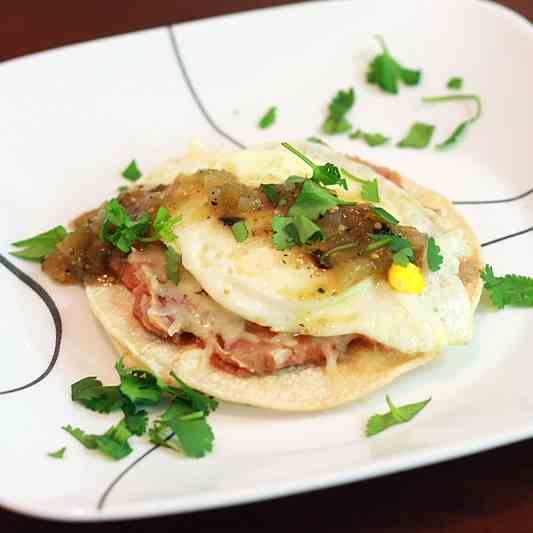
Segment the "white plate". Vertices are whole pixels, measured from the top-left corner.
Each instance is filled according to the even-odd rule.
[[[420,96],[444,93],[447,80],[457,74],[465,77],[465,91],[482,94],[485,114],[456,148],[447,152],[371,148],[342,136],[328,139],[334,146],[389,165],[458,201],[497,200],[513,197],[531,188],[531,105],[533,33],[527,21],[494,4],[475,1],[362,1],[306,4],[230,16],[126,35],[61,49],[0,65],[0,113],[2,254],[8,258],[9,243],[68,220],[113,194],[121,183],[118,171],[134,156],[144,170],[183,151],[191,135],[212,146],[231,148],[235,141],[248,145],[272,140],[316,136],[330,98],[338,89],[355,85],[359,100],[351,116],[357,126],[401,138],[415,119],[437,124],[437,142],[470,112],[466,104],[431,106],[420,103]],[[147,516],[240,503],[363,479],[451,458],[533,436],[532,341],[531,310],[492,311],[484,304],[479,308],[475,339],[469,347],[449,349],[440,360],[406,376],[365,400],[321,414],[283,414],[223,404],[211,420],[217,436],[215,453],[202,460],[189,460],[139,441],[132,456],[115,463],[81,447],[60,429],[66,422],[97,432],[109,426],[112,417],[92,413],[69,401],[69,384],[89,374],[114,382],[114,353],[79,289],[55,286],[32,264],[12,260],[52,295],[64,329],[57,361],[51,359],[60,323],[36,292],[1,266],[0,288],[4,303],[0,312],[0,330],[3,343],[0,392],[38,380],[33,386],[0,396],[2,435],[0,442],[1,505],[37,516],[86,520]],[[533,194],[515,201],[463,206],[483,243],[533,226]],[[376,33],[384,34],[391,50],[405,65],[424,68],[423,84],[390,97],[364,82],[364,69],[377,52]],[[384,410],[385,392],[401,404],[433,396],[433,403],[412,422],[370,439],[362,437],[367,416]],[[499,272],[531,273],[532,232],[485,247],[485,258]],[[279,106],[279,121],[269,130],[257,129],[258,118],[271,105]],[[45,453],[64,445],[68,447],[64,461],[50,460]],[[105,492],[126,469],[126,475]]]

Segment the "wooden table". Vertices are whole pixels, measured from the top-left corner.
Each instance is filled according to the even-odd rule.
[[[162,533],[173,531],[205,532],[264,530],[274,533],[282,531],[372,532],[391,531],[405,533],[428,532],[459,532],[508,533],[533,532],[533,439],[474,456],[378,479],[281,499],[220,510],[125,523],[66,525],[35,520],[0,510],[0,531],[5,532],[67,532],[86,533],[100,531],[137,533],[143,531]],[[0,60],[68,44],[130,31],[248,9],[290,3],[285,0],[129,0],[33,0],[3,0],[0,4]],[[533,0],[505,0],[501,2],[533,20]],[[0,477],[0,491],[10,490]]]

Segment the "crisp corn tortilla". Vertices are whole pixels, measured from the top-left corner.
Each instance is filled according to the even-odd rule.
[[[350,402],[384,386],[402,374],[426,363],[439,356],[438,352],[405,354],[395,350],[377,346],[372,349],[355,348],[339,361],[334,369],[323,367],[299,367],[282,370],[270,375],[241,377],[223,371],[210,364],[208,355],[202,349],[178,346],[147,332],[133,316],[133,296],[123,285],[100,286],[95,285],[85,288],[93,312],[111,338],[120,356],[124,357],[126,365],[146,367],[170,383],[174,382],[170,375],[172,371],[190,386],[225,401],[284,411],[310,411],[327,409]],[[432,210],[455,228],[461,228],[472,252],[470,256],[464,259],[461,266],[461,275],[474,311],[478,304],[482,287],[479,272],[482,268],[480,247],[477,238],[463,217],[445,197],[418,185],[393,171],[365,162],[380,174],[394,182],[415,197],[425,207]],[[348,168],[351,160],[345,157]],[[357,157],[350,158],[362,162]]]

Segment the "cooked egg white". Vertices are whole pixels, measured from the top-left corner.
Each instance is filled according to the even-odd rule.
[[[473,312],[466,290],[458,275],[461,257],[469,255],[469,249],[461,230],[453,229],[403,190],[365,165],[344,158],[321,146],[307,143],[295,143],[296,147],[318,164],[329,162],[342,166],[361,179],[378,179],[382,206],[396,217],[402,225],[409,225],[434,237],[444,258],[441,269],[434,273],[424,269],[425,287],[420,295],[403,293],[393,289],[386,280],[367,277],[352,284],[346,284],[346,275],[341,279],[330,271],[323,271],[304,258],[298,246],[284,252],[274,249],[269,235],[250,236],[245,242],[237,243],[230,229],[215,218],[206,216],[208,203],[206,197],[194,197],[179,206],[184,221],[174,229],[178,237],[175,245],[182,255],[183,265],[197,280],[206,292],[222,306],[244,318],[278,331],[323,336],[358,333],[406,353],[426,352],[441,349],[449,344],[468,343],[472,334]],[[305,163],[279,145],[230,153],[208,151],[194,143],[184,158],[173,160],[143,179],[145,185],[171,183],[179,174],[189,174],[204,168],[224,169],[235,174],[241,182],[253,186],[284,181],[290,175],[310,176],[311,170]],[[348,191],[337,188],[338,196],[351,201],[361,201],[359,184],[350,182]]]

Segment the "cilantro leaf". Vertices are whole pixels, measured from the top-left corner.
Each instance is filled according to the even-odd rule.
[[[136,222],[131,219],[118,199],[114,198],[107,203],[104,212],[104,219],[100,231],[100,236],[101,240],[111,243],[120,250],[125,253],[129,253],[134,242],[141,239],[150,226],[151,218],[148,213],[142,214]]]
[[[352,202],[345,201],[335,196],[326,189],[317,184],[311,180],[306,180],[303,184],[301,190],[292,206],[288,211],[288,215],[292,217],[304,216],[311,220],[315,220],[320,216],[324,214],[330,209],[340,205],[356,205]]]
[[[58,459],[63,459],[65,451],[66,451],[66,447],[63,447],[53,452],[49,452],[47,455],[50,457]]]
[[[334,185],[339,185],[347,190],[347,185],[346,180],[342,177],[338,167],[330,163],[328,163],[319,166],[314,163],[302,153],[289,144],[285,142],[280,144],[305,162],[312,168],[313,173],[310,179],[318,184],[329,186]]]
[[[113,426],[105,433],[101,435],[88,434],[79,428],[74,428],[69,425],[62,427],[88,449],[99,449],[105,454],[117,460],[127,456],[132,450],[127,440],[131,436],[131,432],[127,428],[124,419],[117,426]]]
[[[391,94],[398,94],[398,83],[401,79],[406,85],[416,85],[420,82],[421,76],[421,71],[409,69],[404,67],[391,56],[382,36],[376,36],[377,39],[381,46],[383,51],[380,55],[376,56],[370,64],[367,76],[367,81],[372,84],[376,84],[380,86],[382,90]]]
[[[390,141],[390,137],[387,137],[380,133],[371,133],[365,132],[359,129],[353,133],[349,135],[349,139],[363,139],[368,145],[372,147],[384,145]]]
[[[122,359],[119,359],[115,366],[121,380],[120,390],[130,401],[134,403],[138,402],[150,404],[157,404],[161,398],[161,392],[167,390],[166,385],[152,373],[146,369],[136,368],[126,368],[123,363]]]
[[[170,429],[163,423],[159,420],[155,420],[153,424],[148,430],[148,434],[150,442],[162,446],[170,448],[173,447],[168,444],[169,439],[174,436]]]
[[[37,235],[31,238],[12,243],[12,246],[25,249],[11,252],[11,255],[24,259],[35,261],[42,261],[51,253],[55,250],[57,246],[67,235],[66,229],[62,225],[52,228],[52,229]]]
[[[178,384],[180,388],[180,391],[190,403],[192,407],[195,411],[201,411],[206,416],[217,409],[218,405],[218,401],[214,398],[194,389],[190,387],[184,382],[172,371],[171,375]]]
[[[284,250],[290,248],[296,244],[303,245],[314,240],[323,240],[324,236],[322,231],[308,216],[300,214],[295,214],[294,216],[284,217],[275,215],[272,220],[272,227],[274,231],[272,239],[275,248],[279,250]]]
[[[165,243],[173,242],[177,237],[173,231],[174,226],[182,222],[181,214],[175,217],[171,217],[169,210],[165,207],[160,207],[157,212],[152,226],[153,228],[153,234],[149,237],[139,239],[144,242],[150,242],[159,240]]]
[[[414,259],[414,253],[410,241],[404,238],[394,234],[373,234],[369,236],[374,242],[367,246],[367,251],[374,251],[387,246],[393,254],[393,262],[402,266],[407,266],[411,259]]]
[[[141,436],[146,432],[148,421],[148,416],[146,410],[141,410],[137,411],[135,405],[128,402],[123,406],[124,418],[126,427],[131,434]]]
[[[345,132],[350,130],[352,126],[350,122],[346,119],[346,115],[353,106],[355,101],[355,96],[353,88],[345,91],[339,90],[328,106],[329,114],[322,126],[322,131],[327,134],[331,135]]]
[[[87,377],[71,385],[71,399],[80,403],[91,410],[102,413],[109,413],[122,407],[127,400],[122,394],[118,386],[103,386],[101,382],[94,377]]]
[[[380,220],[390,225],[396,225],[400,222],[395,217],[384,209],[380,207],[379,207],[374,206],[370,208],[370,211],[376,215]]]
[[[429,237],[427,245],[427,261],[429,269],[433,272],[435,272],[439,270],[443,261],[443,257],[440,254],[440,248],[433,237]]]
[[[388,246],[393,253],[393,262],[402,266],[407,266],[412,259],[414,259],[414,252],[411,243],[406,239],[397,235],[392,235],[391,240]]]
[[[311,241],[322,240],[324,239],[324,235],[321,229],[313,222],[306,216],[302,215],[298,215],[293,218],[293,223],[297,231],[299,244],[306,244]]]
[[[128,428],[124,419],[119,422],[119,424],[110,428],[107,432],[102,435],[94,435],[97,448],[105,454],[118,461],[131,453],[132,449],[128,441],[129,438],[132,434]]]
[[[244,220],[240,220],[232,225],[232,232],[237,242],[245,242],[248,237],[248,229]]]
[[[272,224],[273,234],[272,241],[275,248],[282,251],[290,248],[296,244],[296,241],[293,234],[290,232],[289,227],[293,221],[292,217],[285,217],[277,215],[272,218]]]
[[[73,427],[69,425],[61,427],[70,434],[88,449],[97,449],[96,439],[96,435],[88,434],[79,428]]]
[[[437,144],[436,148],[442,150],[450,147],[456,144],[463,135],[469,126],[480,118],[482,109],[481,100],[478,95],[470,94],[465,95],[458,95],[430,97],[424,97],[422,102],[433,103],[456,101],[473,101],[476,105],[476,111],[473,117],[459,124],[450,135],[450,136],[441,143]]]
[[[166,426],[172,430],[177,438],[185,454],[191,457],[202,457],[213,449],[214,433],[204,417],[191,420],[190,415],[194,415],[194,409],[181,399],[175,399],[167,410],[163,413],[160,424]]]
[[[280,195],[277,188],[276,184],[261,184],[260,188],[262,192],[266,195],[270,202],[275,206],[277,206],[280,199]]]
[[[417,403],[409,404],[402,406],[395,406],[387,395],[386,400],[390,410],[389,412],[382,414],[376,414],[369,418],[366,427],[366,436],[369,437],[377,434],[397,424],[408,422],[418,414],[431,400],[431,398]]]
[[[377,203],[380,201],[378,184],[377,179],[371,180],[365,180],[357,177],[353,175],[348,171],[344,168],[341,169],[342,174],[352,180],[362,185],[361,193],[361,197],[368,202],[372,202]]]
[[[463,85],[463,78],[459,77],[452,77],[448,82],[446,87],[450,89],[461,90]]]
[[[397,145],[398,147],[405,148],[412,148],[421,149],[426,147],[430,142],[434,132],[435,126],[423,123],[414,123],[411,127],[408,133]]]
[[[129,165],[123,170],[122,175],[123,177],[130,181],[136,181],[142,177],[142,174],[138,168],[135,159],[129,163]]]
[[[265,129],[269,127],[276,121],[277,115],[277,108],[275,107],[271,107],[263,116],[260,120],[259,125],[260,128]]]
[[[506,306],[527,307],[533,307],[533,278],[529,277],[510,274],[500,277],[495,276],[493,269],[490,265],[486,265],[485,270],[481,273],[481,277],[484,283],[484,288],[488,291],[491,301],[499,310]]]
[[[118,192],[121,193],[127,192],[129,189],[129,187],[125,185],[121,185],[123,186],[119,186],[117,189]]]
[[[410,246],[401,249],[397,252],[393,254],[393,262],[404,267],[408,265],[414,257],[414,252]]]
[[[165,243],[172,242],[177,238],[173,231],[174,226],[178,224],[182,221],[181,215],[171,218],[169,210],[165,207],[160,207],[156,215],[153,225],[155,232],[159,239]]]
[[[121,392],[119,386],[102,386],[100,397],[88,400],[80,400],[79,402],[89,409],[101,413],[109,413],[119,409],[125,404],[127,400]]]
[[[165,267],[167,278],[176,285],[180,284],[179,283],[180,277],[180,269],[182,262],[181,255],[176,252],[173,248],[167,247],[165,254]]]
[[[101,396],[101,391],[103,386],[101,381],[97,379],[93,376],[82,379],[76,382],[71,385],[71,399],[74,401],[89,400],[97,398]]]

